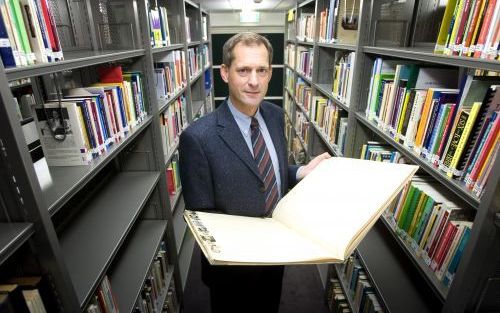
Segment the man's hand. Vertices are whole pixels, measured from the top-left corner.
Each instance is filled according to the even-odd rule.
[[[297,179],[300,180],[304,178],[306,176],[320,163],[324,160],[331,158],[331,157],[328,152],[326,152],[322,154],[317,156],[306,165],[300,167],[297,173]]]

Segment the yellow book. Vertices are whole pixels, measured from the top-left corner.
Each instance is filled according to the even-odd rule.
[[[419,222],[423,211],[428,200],[429,196],[422,191],[418,204],[408,231],[408,235],[412,236],[414,235],[415,229]]]
[[[482,102],[474,102],[471,109],[470,113],[459,141],[454,155],[449,168],[452,170],[456,169],[456,167],[459,161],[463,151],[468,138],[480,109]],[[452,177],[453,173],[450,171],[447,173],[448,177]]]
[[[476,24],[470,44],[469,50],[468,51],[467,56],[472,57],[475,51],[475,45],[477,37],[479,33],[480,27],[482,24],[480,20],[478,20]],[[481,7],[478,13],[479,18],[481,18],[483,14],[485,8],[488,1],[483,1],[481,5]]]
[[[124,87],[124,83],[100,83],[102,82],[94,84],[94,86],[107,86],[116,87],[120,88],[122,96],[123,104],[124,110],[125,108],[125,113],[127,121],[127,124],[131,124],[132,118],[131,120],[131,116],[130,107],[128,94]]]
[[[494,151],[496,151],[495,146],[497,145],[495,144],[494,143],[488,152],[485,161],[482,166],[476,180],[476,183],[480,181],[482,177],[482,175],[490,160],[490,159],[493,155]],[[500,133],[497,133],[497,136],[495,140],[495,143],[499,141],[500,137]]]
[[[436,43],[434,51],[434,53],[437,53],[442,54],[446,45],[450,23],[454,14],[457,0],[449,0],[447,4],[440,28],[439,34]]]
[[[438,216],[441,209],[441,204],[437,204],[433,209],[433,212],[432,212],[421,239],[419,246],[421,249],[425,249],[424,248],[431,232],[434,227],[434,224]]]
[[[403,104],[403,106],[401,110],[401,114],[398,122],[397,131],[398,134],[401,134],[402,129],[404,122],[404,121],[406,114],[406,110],[409,102],[410,96],[410,90],[407,90]]]
[[[339,65],[335,65],[334,78],[333,86],[332,90],[334,95],[338,95],[338,88],[340,72],[340,67]]]
[[[453,26],[453,29],[449,39],[448,49],[445,52],[445,54],[450,55],[452,54],[454,48],[454,44],[458,31],[463,12],[463,8],[466,0],[459,0],[458,9],[456,10],[455,17],[455,22]]]
[[[433,88],[429,88],[426,97],[422,111],[420,120],[418,125],[417,132],[414,145],[419,148],[422,144],[423,139],[426,127],[427,121],[429,117],[430,110],[433,98],[434,90]]]
[[[91,149],[90,143],[86,130],[86,124],[84,120],[82,111],[81,107],[78,107],[77,105],[77,116],[80,121],[80,124],[83,129],[82,130],[82,138],[83,136],[85,146],[88,151],[91,151],[92,147]]]

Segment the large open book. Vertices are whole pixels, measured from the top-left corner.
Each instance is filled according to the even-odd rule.
[[[300,182],[284,197],[278,203],[271,218],[258,218],[185,210],[184,218],[205,255],[211,264],[226,265],[252,265],[334,263],[342,262],[350,255],[394,198],[411,178],[419,167],[411,165],[386,163],[346,158],[331,158],[319,164],[316,169]]]

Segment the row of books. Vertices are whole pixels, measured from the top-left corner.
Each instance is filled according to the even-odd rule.
[[[299,77],[295,86],[295,98],[298,105],[302,107],[308,112],[309,112],[312,93],[312,88],[303,79]]]
[[[87,165],[94,159],[105,153],[113,145],[120,142],[131,129],[143,121],[148,116],[143,95],[142,74],[138,72],[122,73],[120,68],[109,69],[105,68],[106,74],[100,74],[100,82],[90,87],[75,88],[64,90],[64,97],[57,101],[46,102],[42,107],[36,108],[36,118],[42,144],[48,165],[55,166],[64,166]],[[108,70],[115,73],[117,75],[109,75]]]
[[[332,43],[355,44],[356,41],[359,17],[359,9],[360,1],[354,0],[331,0],[326,2],[327,4],[324,9],[320,11],[319,40],[319,42],[326,43]]]
[[[162,241],[156,256],[147,275],[140,294],[135,305],[134,312],[148,313],[161,312],[164,304],[160,302],[165,299],[165,294],[170,290],[171,286],[167,286],[167,277],[169,269],[169,266],[166,249],[166,245],[164,241]]]
[[[306,147],[307,147],[308,141],[309,135],[308,137],[309,131],[309,122],[306,116],[302,111],[296,111],[295,122],[295,130],[297,135],[303,142],[305,146]]]
[[[299,45],[297,49],[298,57],[297,63],[298,61],[297,71],[311,80],[312,79],[313,67],[313,61],[314,49],[312,48],[307,48]]]
[[[458,70],[446,68],[422,67],[410,62],[377,59],[372,70],[371,85],[366,112],[367,118],[376,122],[379,128],[391,135],[395,141],[400,142],[451,177],[464,181],[467,187],[477,196],[481,195],[488,178],[498,149],[499,142],[498,138],[500,123],[497,118],[500,107],[500,93],[497,92],[500,81],[497,76],[464,76],[459,84],[458,79]]]
[[[171,40],[168,22],[168,18],[167,7],[159,6],[154,9],[149,9],[149,23],[150,31],[151,47],[160,47],[167,46],[171,44]]]
[[[88,313],[118,313],[119,311],[114,295],[111,288],[111,285],[107,276],[104,276],[93,298],[90,302],[85,311]]]
[[[57,306],[54,297],[51,295],[49,283],[46,279],[40,276],[30,276],[28,277],[19,277],[11,278],[4,282],[0,283],[0,312],[7,313],[40,313],[51,312],[51,310],[57,310]]]
[[[311,115],[311,120],[316,124],[330,144],[340,146],[339,151],[340,151],[344,144],[345,138],[345,128],[347,124],[347,119],[342,109],[335,105],[333,101],[327,98],[320,96],[312,96]],[[343,129],[341,135],[341,124]]]
[[[175,147],[181,132],[188,126],[187,113],[187,105],[186,98],[182,95],[171,103],[164,112],[160,113],[159,119],[160,129],[162,141],[163,151],[165,156],[169,155]]]
[[[346,53],[339,51],[335,51],[335,69],[333,73],[333,81],[332,92],[334,97],[348,106],[350,99],[350,95],[352,88],[353,73],[355,57],[355,52]]]
[[[306,164],[307,162],[307,152],[303,146],[301,140],[296,136],[294,136],[292,142],[291,151],[296,164]]]
[[[314,13],[303,13],[305,12],[301,13],[298,19],[297,32],[297,39],[301,41],[313,42],[314,41],[314,37],[315,19]]]
[[[338,278],[331,277],[329,281],[329,287],[327,293],[327,302],[331,313],[350,313],[352,312],[350,308],[349,303],[342,289],[341,283]]]
[[[384,215],[392,229],[401,239],[415,256],[422,259],[427,266],[433,271],[435,275],[445,286],[450,286],[469,238],[472,226],[473,211],[464,209],[462,204],[457,202],[455,196],[451,194],[437,182],[423,177],[414,177],[411,184],[407,185],[386,211]],[[361,158],[368,159],[373,152],[385,154],[381,161],[390,162],[405,162],[405,160],[397,157],[397,152],[391,151],[391,148],[386,145],[374,142],[370,142],[363,146]],[[392,154],[392,158],[387,157]]]
[[[487,59],[499,59],[500,29],[500,3],[495,0],[448,0],[441,24],[434,52],[439,54],[454,55]]]
[[[285,85],[287,89],[291,92],[294,90],[295,86],[294,72],[291,70],[287,68],[286,70],[285,81]]]
[[[169,52],[164,56],[157,60],[158,61],[154,64],[155,70],[155,85],[157,93],[157,97],[160,99],[167,99],[178,93],[181,89],[187,85],[187,76],[185,68],[185,52],[181,50],[174,50]]]
[[[171,197],[177,195],[181,187],[180,175],[179,166],[179,159],[178,152],[176,152],[168,166],[166,170],[167,185],[169,194]]]
[[[201,59],[202,59],[201,63],[205,69],[210,65],[210,50],[208,44],[204,44],[202,47]]]
[[[188,48],[187,54],[188,60],[188,67],[189,75],[191,78],[195,76],[202,71],[203,66],[202,57],[200,50],[198,47],[191,47],[193,48]]]
[[[382,313],[384,311],[377,296],[374,288],[369,279],[363,267],[358,259],[357,254],[349,257],[347,261],[341,266],[339,279],[342,279],[346,288],[346,296],[350,298],[353,306],[351,311],[360,313],[371,312]]]
[[[284,104],[283,108],[284,110],[291,119],[293,112],[293,108],[295,105],[295,103],[291,96],[288,92],[285,92],[284,100]]]
[[[286,48],[285,46],[284,59],[284,63],[291,67],[291,68],[295,68],[295,62],[296,50],[296,46],[293,44],[287,44]]]
[[[48,0],[2,0],[0,3],[0,42],[1,40],[0,54],[5,68],[12,67],[51,62],[58,61],[63,59],[63,55],[55,21],[53,11]]]

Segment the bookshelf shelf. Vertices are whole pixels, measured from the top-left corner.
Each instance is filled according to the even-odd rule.
[[[135,304],[152,263],[154,259],[159,245],[164,235],[167,225],[166,221],[143,220],[139,222],[133,231],[133,236],[130,242],[126,243],[125,251],[121,254],[119,262],[110,272],[110,280],[118,307],[120,312],[132,312]]]
[[[429,284],[439,296],[441,301],[444,302],[447,296],[448,292],[448,288],[441,283],[437,278],[434,273],[424,262],[422,258],[418,257],[412,249],[397,235],[385,216],[382,216],[380,219],[382,222],[393,236],[394,240],[399,244],[401,248],[413,262],[415,266],[419,269],[424,278],[426,278]]]
[[[34,228],[32,223],[0,223],[0,265],[21,246],[29,239],[34,232]]]
[[[196,73],[191,77],[190,78],[190,83],[191,85],[195,83],[202,75],[203,71],[200,71]]]
[[[310,78],[306,76],[301,72],[300,71],[296,71],[296,72],[298,75],[300,77],[305,81],[312,87],[313,83],[311,79],[312,78]]]
[[[434,47],[426,47],[388,48],[369,46],[363,46],[363,51],[367,53],[385,56],[395,57],[439,64],[461,67],[474,68],[495,71],[500,71],[500,61],[468,57],[442,55],[433,53]]]
[[[303,106],[303,105],[298,103],[296,99],[295,100],[296,105],[305,116],[310,123],[310,121],[309,113]]]
[[[181,198],[182,192],[182,187],[180,187],[176,194],[174,196],[170,197],[171,210],[174,211],[175,211],[176,208],[179,200]]]
[[[288,64],[284,64],[285,68],[289,69],[293,71],[294,71],[294,68],[292,67]]]
[[[297,42],[298,45],[313,46],[314,46],[314,42],[299,40]]]
[[[185,221],[184,222],[183,214],[185,206],[184,200],[182,199],[179,203],[179,207],[178,209],[174,211],[173,221],[174,227],[175,238],[177,253],[181,253],[180,252],[182,246],[182,242],[184,238],[186,230],[187,230],[187,225]]]
[[[340,106],[342,109],[348,112],[349,112],[349,107],[345,102],[340,100],[333,95],[332,91],[328,91],[329,88],[330,90],[332,86],[327,84],[314,84],[315,86],[319,91],[330,99],[334,101],[336,105]]]
[[[330,143],[327,138],[323,131],[319,128],[316,122],[310,122],[316,131],[316,132],[323,141],[324,143],[332,154],[337,157],[341,157],[343,156],[341,152],[339,151],[337,146]]]
[[[357,313],[357,310],[356,310],[353,302],[352,295],[349,291],[349,289],[347,285],[345,277],[340,267],[340,264],[334,264],[333,266],[337,275],[339,281],[350,308],[352,312],[356,312]]]
[[[352,51],[356,51],[356,45],[349,44],[333,43],[317,43],[318,46],[328,48],[342,50]]]
[[[159,112],[162,112],[180,96],[186,91],[186,86],[183,87],[171,97],[167,99],[158,99],[159,108]]]
[[[188,42],[188,47],[192,47],[197,46],[201,44],[201,41],[193,41],[189,43]]]
[[[290,39],[286,39],[286,43],[293,44],[295,44],[295,40]]]
[[[50,171],[51,183],[42,185],[42,190],[44,198],[48,206],[48,210],[51,215],[55,214],[58,210],[88,182],[121,151],[143,131],[153,121],[150,115],[142,123],[131,130],[121,143],[115,144],[103,155],[93,161],[91,165],[82,166],[50,167]]]
[[[160,175],[154,172],[124,172],[115,176],[87,206],[60,236],[61,249],[81,307],[83,308],[94,292],[128,234],[158,182]]]
[[[173,44],[168,46],[162,47],[158,47],[152,48],[152,52],[153,54],[157,54],[170,51],[175,50],[183,49],[184,45],[185,44]]]
[[[368,120],[361,112],[356,113],[356,117],[359,121],[370,129],[399,151],[400,153],[409,158],[446,187],[457,195],[473,207],[477,209],[481,201],[467,189],[463,183],[449,178],[437,168],[403,145],[395,141],[391,136],[391,135],[379,129],[376,124]]]
[[[427,284],[414,267],[405,262],[406,256],[397,243],[392,239],[388,229],[379,221],[367,235],[360,244],[357,249],[359,259],[378,293],[380,299],[387,312],[399,312],[416,313],[435,312],[436,302],[439,302],[435,294],[429,295],[430,292],[426,285]]]
[[[192,100],[193,116],[196,116],[200,111],[204,105],[204,101],[203,100],[199,100],[197,101],[193,101]]]
[[[179,141],[177,137],[175,143],[172,147],[171,146],[169,153],[166,155],[165,160],[165,167],[167,167],[170,163],[172,158],[177,150],[179,145]]]
[[[104,63],[113,62],[143,56],[145,52],[144,48],[134,50],[117,50],[111,51],[107,50],[103,51],[70,51],[64,52],[64,60],[58,62],[38,64],[39,65],[25,66],[6,69],[5,71],[8,80],[12,80],[48,74],[58,72],[79,68],[91,66]]]

